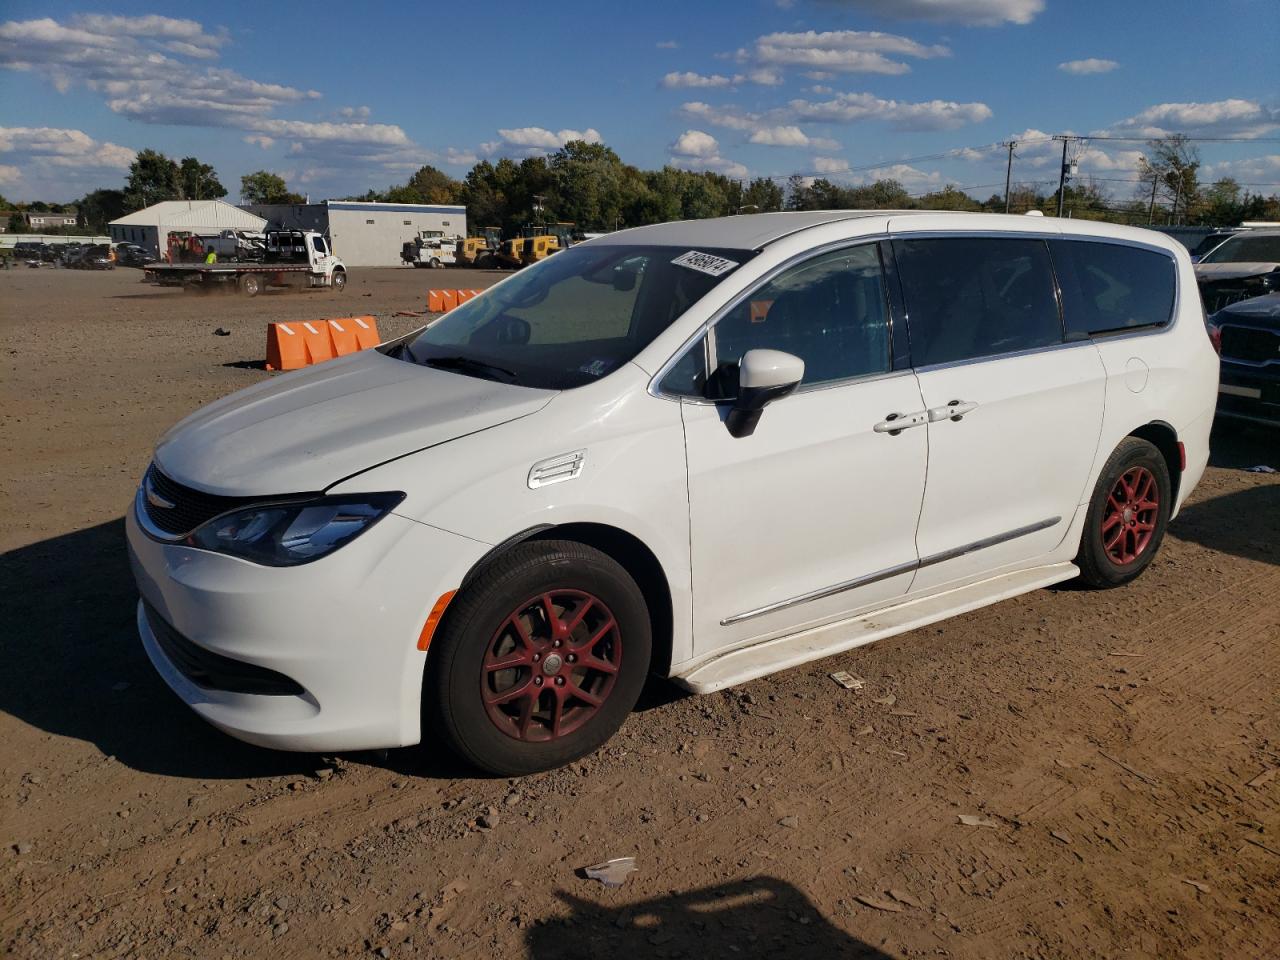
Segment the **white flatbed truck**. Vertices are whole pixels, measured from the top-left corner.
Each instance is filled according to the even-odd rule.
[[[262,260],[229,260],[210,263],[150,263],[144,266],[144,280],[163,286],[181,286],[190,292],[232,287],[252,298],[271,286],[301,290],[313,287],[331,287],[339,291],[344,290],[347,278],[345,265],[341,259],[333,255],[324,236],[314,231],[278,230],[267,232],[265,254]]]

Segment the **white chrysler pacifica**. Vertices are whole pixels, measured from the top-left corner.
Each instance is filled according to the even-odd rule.
[[[716,690],[1074,577],[1093,587],[1116,587],[1140,575],[1206,464],[1219,371],[1185,248],[1154,232],[1077,221],[989,215],[839,211],[754,215],[635,228],[588,241],[514,275],[423,329],[386,345],[264,382],[199,410],[162,437],[127,520],[142,643],[162,677],[195,712],[231,735],[272,748],[325,751],[443,742],[487,770],[511,775],[557,766],[599,747],[627,717],[650,671],[698,692]]]

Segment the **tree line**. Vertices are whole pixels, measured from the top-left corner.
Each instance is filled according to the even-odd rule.
[[[793,176],[781,183],[776,178],[734,178],[712,171],[691,171],[670,166],[648,171],[626,163],[605,144],[572,141],[547,156],[479,161],[461,180],[427,164],[401,184],[341,199],[381,202],[466,205],[473,230],[494,226],[511,236],[531,224],[571,222],[584,232],[604,231],[673,220],[784,210],[859,209],[912,209],[1004,212],[1007,199],[1000,193],[979,201],[953,184],[916,196],[897,180],[887,179],[864,185],[844,185],[827,178]],[[1093,180],[1067,182],[1062,192],[1063,215],[1139,225],[1181,224],[1227,226],[1249,219],[1280,220],[1280,196],[1251,193],[1229,176],[1203,186],[1199,179],[1201,162],[1194,144],[1183,136],[1152,140],[1139,163],[1137,186],[1130,200],[1116,200]],[[191,156],[176,160],[147,148],[136,155],[123,188],[93,190],[75,203],[82,226],[101,231],[113,219],[163,200],[223,198],[228,193],[212,167]],[[278,174],[263,170],[241,176],[240,199],[245,204],[305,203]],[[1036,185],[1013,184],[1008,199],[1009,211],[1057,213],[1057,191],[1044,191]],[[35,202],[18,209],[53,209],[57,206]]]

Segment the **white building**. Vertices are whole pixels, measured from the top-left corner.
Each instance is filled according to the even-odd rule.
[[[245,208],[266,218],[274,228],[314,230],[329,238],[333,251],[348,266],[394,266],[399,264],[402,245],[415,239],[421,231],[439,231],[446,236],[466,237],[466,206],[386,203],[329,200],[324,202],[298,205],[250,205]]]
[[[172,231],[216,235],[225,230],[260,232],[266,228],[266,220],[250,212],[220,200],[206,200],[184,201],[164,201],[112,221],[109,225],[112,243],[126,242],[138,244],[158,259],[167,248],[167,234]]]

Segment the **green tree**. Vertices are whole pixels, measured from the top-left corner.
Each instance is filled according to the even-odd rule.
[[[389,202],[430,204],[456,204],[462,188],[461,183],[433,166],[425,165],[412,175],[404,186],[391,188],[387,192],[386,197]]]
[[[774,212],[782,210],[785,198],[783,188],[772,179],[762,177],[753,179],[742,194],[742,202],[739,206],[748,207],[754,207],[756,210],[747,212]]]
[[[241,177],[240,195],[242,203],[249,204],[300,204],[305,202],[305,198],[300,195],[289,191],[283,178],[271,172],[261,170]]]
[[[228,195],[225,187],[220,183],[212,166],[200,162],[196,157],[185,157],[180,163],[178,177],[181,199],[198,200],[217,199]]]
[[[129,175],[124,191],[127,205],[130,210],[141,209],[162,201],[181,198],[178,164],[163,154],[151,149],[144,149],[138,153],[129,170]]]
[[[9,217],[7,228],[7,232],[13,234],[19,234],[28,232],[26,222],[21,212],[15,210]]]
[[[1139,181],[1138,197],[1149,199],[1149,219],[1154,219],[1154,206],[1163,199],[1170,201],[1169,223],[1179,222],[1180,213],[1185,220],[1186,212],[1198,204],[1199,195],[1198,171],[1200,164],[1198,150],[1185,135],[1177,134],[1148,142],[1148,151],[1139,160]]]
[[[954,185],[947,184],[942,190],[930,192],[919,198],[914,206],[919,209],[937,210],[978,211],[982,206],[967,194]]]
[[[124,215],[127,211],[124,191],[112,189],[98,189],[87,194],[76,202],[81,222],[84,226],[103,233],[110,222]]]
[[[551,156],[547,165],[551,180],[551,204],[559,219],[574,222],[583,230],[613,229],[622,216],[622,186],[625,171],[621,160],[612,149],[602,144],[578,140],[568,142]]]

